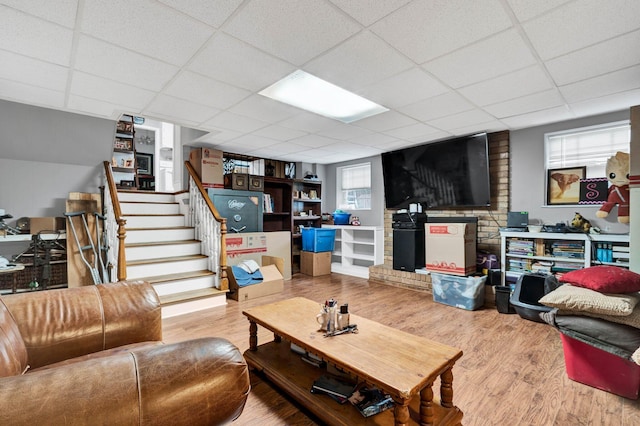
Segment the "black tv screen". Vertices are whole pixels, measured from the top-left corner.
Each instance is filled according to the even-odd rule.
[[[382,154],[383,175],[386,207],[390,209],[408,208],[409,204],[420,203],[425,209],[435,209],[467,207],[481,207],[490,206],[490,188],[488,143],[487,134],[483,133],[459,138],[425,144]]]

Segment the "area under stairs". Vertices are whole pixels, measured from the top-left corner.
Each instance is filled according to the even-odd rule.
[[[126,221],[125,249],[127,264],[127,280],[147,280],[153,285],[161,300],[163,318],[179,315],[226,304],[226,293],[214,287],[214,273],[207,269],[207,257],[200,252],[200,241],[194,239],[195,230],[185,226],[185,217],[180,212],[180,207],[173,194],[166,193],[135,191],[119,191],[118,196],[123,217]]]

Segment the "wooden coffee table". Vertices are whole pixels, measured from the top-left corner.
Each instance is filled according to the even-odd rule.
[[[352,314],[350,324],[357,324],[359,332],[355,334],[349,333],[328,337],[318,330],[316,315],[320,310],[321,304],[300,297],[244,310],[243,314],[250,320],[250,349],[243,354],[250,367],[261,372],[271,381],[328,424],[350,426],[359,424],[378,425],[394,425],[460,425],[464,414],[453,404],[453,365],[463,355],[461,350],[417,336],[412,335]],[[365,419],[352,404],[339,404],[329,397],[310,393],[313,381],[322,375],[323,371],[302,361],[299,355],[291,351],[288,342],[292,342],[361,381],[375,386],[392,396],[396,408]],[[274,333],[274,341],[258,346],[257,331],[258,324]],[[432,385],[440,377],[440,398],[434,398]]]

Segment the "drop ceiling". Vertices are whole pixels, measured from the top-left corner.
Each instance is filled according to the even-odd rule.
[[[639,0],[223,0],[217,1],[175,0],[0,0],[0,99],[116,120],[122,112],[157,119],[207,132],[196,143],[232,152],[269,158],[325,164],[361,158],[412,145],[474,132],[512,130],[625,109],[640,104],[640,6]],[[389,108],[387,112],[348,125],[265,98],[257,92],[299,68]]]

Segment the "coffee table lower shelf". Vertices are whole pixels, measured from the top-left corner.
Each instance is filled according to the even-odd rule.
[[[393,408],[367,418],[363,417],[357,409],[348,403],[342,405],[326,395],[314,394],[310,391],[313,382],[324,373],[324,369],[311,366],[300,359],[300,355],[291,351],[289,342],[283,340],[279,342],[272,342],[260,345],[256,351],[247,350],[243,355],[250,367],[264,374],[264,376],[324,422],[328,424],[349,426],[360,425],[394,425]],[[438,397],[434,396],[434,425],[460,425],[463,414],[457,407],[445,408],[440,405]],[[409,425],[419,425],[419,394],[412,401],[410,407],[410,420]]]

